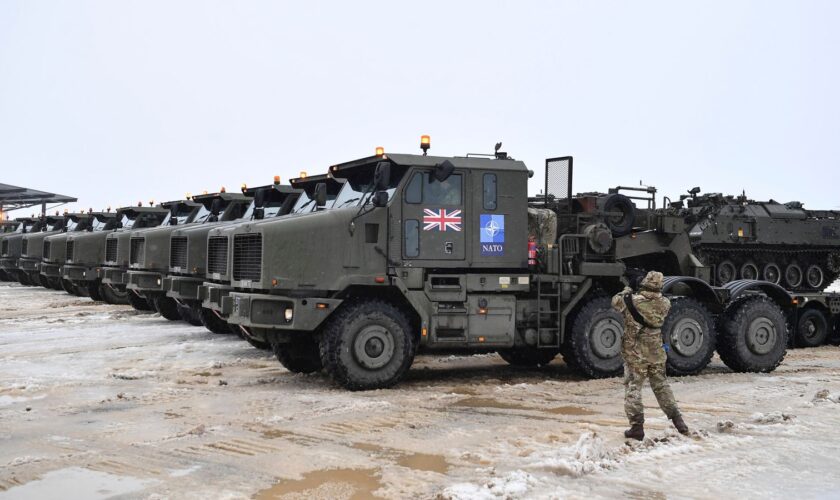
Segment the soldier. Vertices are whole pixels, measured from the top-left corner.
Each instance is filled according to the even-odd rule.
[[[649,378],[651,387],[661,408],[681,434],[688,434],[688,429],[681,415],[665,374],[666,362],[666,352],[662,341],[661,328],[670,309],[670,301],[661,294],[664,278],[662,272],[650,271],[641,281],[639,294],[634,294],[631,288],[627,287],[612,298],[612,307],[623,315],[625,328],[622,343],[622,356],[624,360],[625,411],[631,425],[630,429],[624,432],[625,437],[640,440],[644,440],[644,415],[641,391],[646,378]]]

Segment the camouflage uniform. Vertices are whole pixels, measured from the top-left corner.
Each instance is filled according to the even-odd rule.
[[[669,300],[661,294],[663,275],[658,272],[649,272],[641,283],[640,293],[634,295],[629,287],[613,297],[611,306],[623,315],[625,327],[622,343],[622,356],[625,362],[625,412],[631,424],[644,424],[644,413],[641,392],[645,379],[649,378],[651,387],[661,408],[670,420],[680,416],[680,412],[667,380],[665,372],[666,356],[660,328],[668,314],[671,306]],[[632,293],[632,301],[639,313],[646,322],[658,328],[653,329],[637,323],[626,306],[624,296]]]

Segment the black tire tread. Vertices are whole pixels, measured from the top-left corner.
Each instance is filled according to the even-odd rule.
[[[717,348],[718,353],[723,363],[735,372],[759,372],[766,373],[771,372],[780,365],[786,355],[787,337],[787,322],[780,308],[769,297],[762,295],[739,298],[727,308],[720,321]],[[785,330],[782,334],[780,342],[783,348],[780,356],[768,363],[761,363],[755,360],[742,358],[738,352],[739,332],[749,310],[755,307],[765,307],[777,314]]]
[[[713,317],[709,310],[701,303],[695,299],[688,297],[675,297],[671,299],[672,305],[666,323],[671,316],[671,314],[683,308],[690,307],[701,313],[709,329],[708,334],[710,341],[709,347],[697,364],[691,367],[681,366],[675,360],[673,355],[669,352],[666,363],[666,368],[668,375],[679,376],[696,375],[706,368],[714,355],[717,338],[716,325]]]

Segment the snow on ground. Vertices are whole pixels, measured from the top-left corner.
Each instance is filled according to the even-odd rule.
[[[107,306],[54,291],[1,283],[0,298],[0,498],[104,498],[117,495],[130,498],[348,498],[352,497],[477,498],[691,497],[698,498],[783,497],[838,497],[840,488],[840,349],[832,346],[790,352],[782,367],[772,374],[734,374],[716,359],[703,375],[673,380],[673,387],[694,434],[689,438],[675,434],[646,391],[648,440],[629,444],[623,438],[622,386],[619,379],[586,381],[571,373],[559,360],[542,370],[511,369],[495,355],[419,357],[405,382],[390,390],[350,393],[331,384],[323,375],[290,375],[271,356],[230,335],[220,335],[121,306]]]

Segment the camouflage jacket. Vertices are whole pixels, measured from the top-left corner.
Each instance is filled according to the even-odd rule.
[[[659,292],[643,290],[638,294],[633,294],[631,288],[626,288],[612,298],[612,307],[622,315],[624,320],[624,335],[622,341],[622,355],[627,364],[657,364],[665,362],[666,355],[662,341],[661,327],[670,310],[670,301]],[[644,320],[657,328],[650,328],[637,323],[624,302],[624,296],[631,293],[633,303]]]

